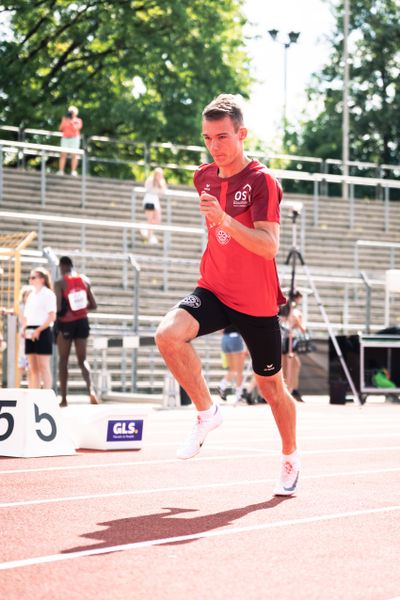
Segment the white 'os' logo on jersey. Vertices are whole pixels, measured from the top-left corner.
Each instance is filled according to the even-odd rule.
[[[231,236],[222,229],[217,229],[216,233],[216,237],[218,241],[221,245],[225,245],[228,244],[231,238]]]
[[[233,206],[238,207],[246,207],[250,205],[251,201],[251,193],[252,189],[250,185],[246,184],[239,190],[235,193],[233,201]]]

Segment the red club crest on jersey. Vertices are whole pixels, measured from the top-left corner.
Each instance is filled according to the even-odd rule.
[[[216,233],[216,237],[218,241],[221,245],[225,245],[228,244],[231,238],[231,236],[222,229],[217,229]]]

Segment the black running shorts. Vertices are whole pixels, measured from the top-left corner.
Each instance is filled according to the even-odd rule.
[[[189,312],[198,322],[200,326],[198,337],[223,329],[229,325],[234,325],[244,339],[252,360],[253,371],[257,374],[263,376],[272,376],[281,370],[281,334],[278,316],[266,317],[258,317],[239,312],[225,305],[211,292],[203,288],[196,288],[193,293],[187,296],[175,306]]]
[[[90,328],[88,318],[84,318],[76,320],[67,322],[57,321],[57,335],[61,334],[65,340],[84,339],[89,337]]]
[[[50,327],[42,330],[38,339],[33,341],[29,336],[29,332],[31,332],[39,326],[27,326],[25,336],[26,336],[25,343],[25,354],[52,355],[52,331]]]

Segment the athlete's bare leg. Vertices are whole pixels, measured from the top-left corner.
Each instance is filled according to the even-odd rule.
[[[87,338],[75,338],[75,346],[76,354],[79,366],[88,391],[89,396],[91,404],[98,404],[98,399],[94,387],[92,383],[90,366],[87,360]]]
[[[294,353],[293,360],[291,383],[291,390],[298,390],[299,386],[299,379],[301,367],[301,362],[299,357],[296,353],[295,355]]]
[[[52,376],[50,363],[51,357],[50,355],[37,355],[37,362],[39,371],[39,375],[42,385],[43,389],[51,389],[52,385]]]
[[[155,337],[157,345],[170,371],[187,393],[199,411],[207,410],[211,407],[212,401],[209,390],[202,373],[201,362],[191,343],[196,336],[199,328],[198,322],[184,309],[178,308],[171,311],[165,316],[157,329]]]
[[[29,368],[28,373],[28,387],[34,389],[38,389],[41,385],[40,378],[39,367],[36,354],[27,354]]]
[[[67,153],[62,153],[60,154],[59,163],[59,170],[60,172],[64,172],[67,157]]]
[[[295,401],[289,392],[283,378],[281,369],[277,374],[268,377],[262,376],[256,374],[256,379],[260,393],[266,400],[271,408],[282,440],[282,453],[288,455],[296,450],[296,406]]]
[[[299,387],[299,378],[301,363],[299,357],[295,353],[287,354],[282,355],[282,368],[283,372],[284,380],[290,393]]]
[[[71,157],[71,172],[77,171],[78,163],[78,155],[76,154],[72,154]]]
[[[61,332],[58,332],[57,337],[57,343],[59,363],[59,377],[60,389],[61,401],[60,406],[67,406],[67,391],[68,369],[68,362],[71,348],[72,340],[64,338]]]
[[[229,372],[232,374],[231,379],[235,384],[238,389],[243,383],[243,373],[245,354],[244,352],[239,352],[237,353],[231,353],[226,355],[227,359]]]

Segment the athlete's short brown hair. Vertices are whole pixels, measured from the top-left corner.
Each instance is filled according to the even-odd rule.
[[[242,107],[240,102],[237,96],[230,94],[221,94],[213,99],[204,109],[202,113],[202,118],[210,121],[222,119],[226,117],[231,118],[236,130],[243,126],[244,123]]]

